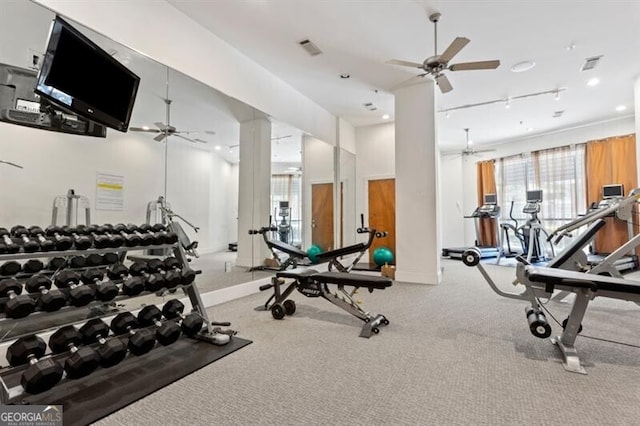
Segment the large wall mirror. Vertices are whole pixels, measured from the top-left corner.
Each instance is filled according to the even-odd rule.
[[[71,24],[141,78],[129,130],[126,134],[108,128],[105,138],[56,132],[0,121],[0,160],[18,164],[21,169],[0,162],[0,226],[12,226],[16,224],[47,226],[52,222],[52,204],[55,198],[72,189],[89,200],[91,223],[140,223],[158,220],[158,201],[160,197],[169,206],[189,238],[198,242],[198,258],[193,259],[193,268],[203,270],[197,286],[204,292],[266,276],[268,272],[254,271],[255,261],[239,266],[236,261],[237,252],[231,250],[249,229],[238,229],[241,212],[253,212],[256,188],[250,184],[243,197],[239,178],[241,143],[250,147],[259,133],[257,125],[267,119],[265,114],[70,20]],[[32,2],[1,2],[0,7],[0,62],[35,73],[44,50],[54,13]],[[105,206],[98,201],[97,182],[107,176],[117,179],[123,187],[115,206]],[[251,173],[260,168],[256,157],[246,169]],[[260,248],[261,240],[247,239],[253,251]],[[247,228],[263,226],[261,221],[250,219]],[[10,88],[12,81],[0,81],[1,88]],[[84,224],[84,215],[77,215],[74,220]],[[246,199],[240,212],[240,198]],[[300,240],[301,234],[298,228],[295,233]]]

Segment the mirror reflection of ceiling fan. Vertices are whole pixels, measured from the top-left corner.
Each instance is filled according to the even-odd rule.
[[[158,129],[154,129],[147,127],[130,127],[129,130],[139,132],[157,133],[158,135],[153,138],[156,141],[161,142],[168,136],[175,136],[193,143],[208,143],[208,141],[196,137],[192,137],[193,134],[202,134],[215,135],[215,131],[178,131],[175,127],[170,125],[168,126],[160,122],[154,122]]]
[[[440,56],[437,52],[437,24],[441,15],[440,13],[434,13],[429,16],[429,20],[434,23],[434,41],[435,51],[434,56],[429,57],[421,63],[412,62],[393,59],[386,63],[421,69],[426,72],[418,76],[432,75],[439,87],[442,93],[446,93],[454,89],[444,73],[444,70],[455,71],[491,69],[497,68],[500,64],[500,60],[492,60],[460,63],[448,65],[452,58],[461,51],[471,40],[464,37],[457,37]]]

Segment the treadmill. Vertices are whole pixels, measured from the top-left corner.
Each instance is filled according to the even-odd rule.
[[[464,247],[442,248],[442,256],[454,259],[462,259],[463,252],[470,248],[474,248],[478,250],[481,258],[494,258],[499,256],[502,250],[500,246],[499,224],[500,208],[497,203],[497,194],[485,194],[483,198],[483,204],[475,209],[473,213],[469,216],[465,216],[465,218],[473,218],[476,235],[475,247]],[[497,246],[480,245],[481,237],[480,229],[483,222],[494,222],[495,236]]]
[[[602,200],[590,209],[592,211],[609,208],[617,204],[624,196],[624,186],[621,184],[610,184],[602,186]],[[631,250],[627,255],[615,261],[612,265],[621,273],[638,269],[638,258],[635,254],[635,250]],[[613,220],[618,219],[626,222],[628,228],[629,240],[634,237],[633,222],[633,214],[632,209],[620,209],[607,217],[613,217]],[[594,244],[591,244],[588,256],[588,264],[593,267],[598,265],[611,253],[596,253],[594,250]]]

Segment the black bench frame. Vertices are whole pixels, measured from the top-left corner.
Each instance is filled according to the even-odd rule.
[[[385,277],[337,272],[320,272],[310,269],[299,271],[293,271],[279,272],[272,278],[271,283],[260,287],[261,291],[273,288],[274,294],[270,296],[264,305],[264,310],[270,310],[275,319],[283,319],[285,314],[292,315],[296,309],[295,302],[288,298],[295,289],[307,297],[321,297],[356,317],[365,322],[361,330],[360,337],[368,338],[373,334],[378,334],[380,325],[388,325],[389,321],[384,315],[378,314],[373,315],[363,310],[357,302],[353,300],[353,296],[359,288],[366,288],[371,292],[375,289],[383,289],[392,286],[392,280]],[[282,286],[286,285],[286,279],[293,279],[283,291]],[[333,292],[328,285],[337,285]],[[344,286],[353,287],[352,291],[347,291]]]
[[[277,267],[271,267],[266,265],[262,265],[250,268],[250,271],[257,270],[268,270],[283,271],[291,267],[294,269],[298,267],[304,259],[308,257],[307,253],[292,245],[276,240],[268,239],[269,232],[277,231],[277,227],[269,226],[271,227],[263,227],[257,230],[249,230],[249,235],[261,234],[265,243],[272,253],[273,257],[277,264]],[[284,258],[279,252],[287,254],[288,258]]]

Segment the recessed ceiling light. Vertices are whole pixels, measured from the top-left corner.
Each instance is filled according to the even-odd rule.
[[[600,81],[598,78],[594,77],[589,80],[588,81],[586,84],[591,87],[598,85]]]
[[[382,114],[382,119],[386,120],[390,118],[390,115],[388,114],[384,114],[383,116]]]
[[[342,73],[344,74],[340,74],[340,78],[345,79],[346,79],[350,78],[350,74],[346,73]]]
[[[530,70],[535,67],[536,63],[534,61],[528,60],[527,61],[523,61],[515,64],[511,67],[511,71],[516,73],[523,72]]]
[[[527,129],[528,133],[529,132],[533,131],[533,128],[529,127]]]
[[[288,167],[288,170],[295,171],[299,170],[298,169],[298,167]]]
[[[624,105],[620,105],[615,108],[618,112],[624,111],[628,108]]]

